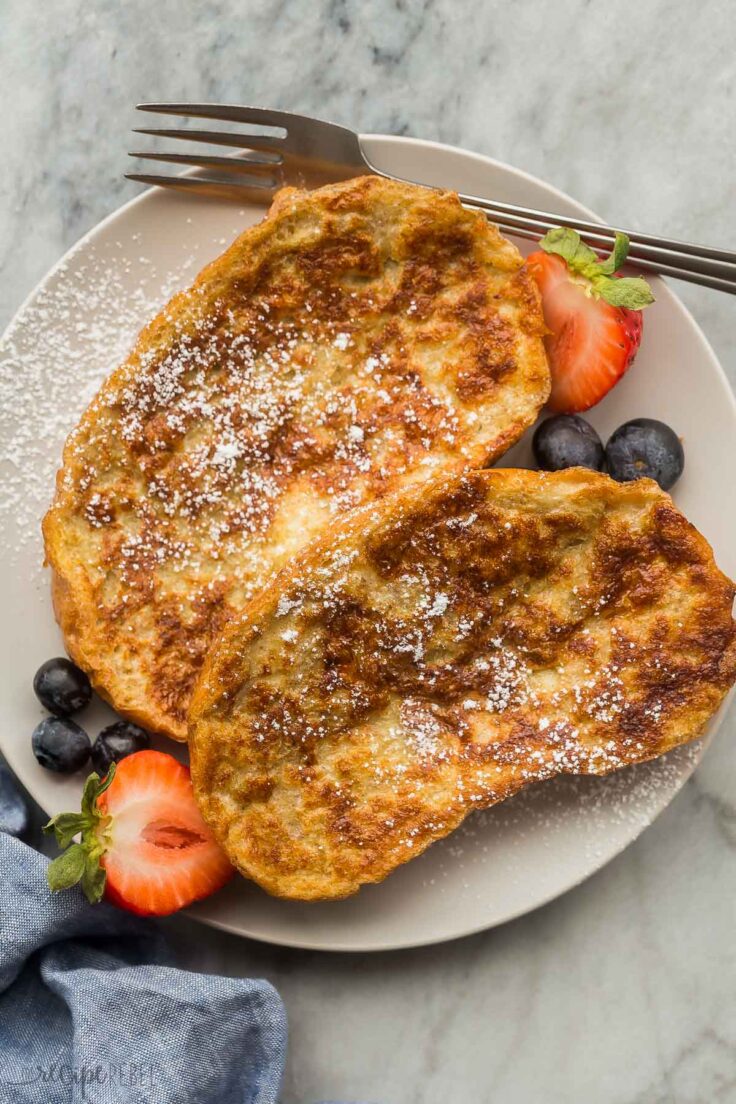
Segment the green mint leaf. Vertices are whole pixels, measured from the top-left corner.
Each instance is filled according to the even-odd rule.
[[[581,271],[582,267],[591,264],[598,264],[598,258],[596,254],[591,248],[581,241],[580,235],[574,230],[568,227],[556,227],[547,232],[540,242],[540,247],[546,252],[556,254],[562,257],[573,271]]]
[[[595,290],[606,302],[615,307],[623,307],[634,310],[639,310],[655,301],[649,286],[643,278],[637,277],[607,278],[595,283]]]
[[[82,877],[85,870],[86,860],[85,848],[79,843],[75,843],[49,864],[47,871],[47,878],[50,889],[54,892],[69,888],[77,883]]]
[[[630,242],[628,236],[622,233],[617,231],[615,235],[615,240],[613,249],[608,258],[601,262],[598,267],[599,272],[606,275],[611,275],[619,269],[625,261],[628,255]]]
[[[106,881],[106,872],[100,865],[97,856],[89,854],[86,859],[81,879],[81,885],[87,899],[92,904],[98,903],[103,897]]]
[[[60,848],[65,849],[71,844],[74,836],[83,831],[88,825],[88,817],[78,813],[62,813],[53,818],[44,826],[43,831],[48,834],[53,833]]]

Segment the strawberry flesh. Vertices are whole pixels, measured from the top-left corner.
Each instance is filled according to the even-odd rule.
[[[552,377],[552,388],[548,406],[558,413],[577,413],[588,409],[601,400],[629,368],[639,347],[642,331],[642,311],[613,306],[591,294],[585,278],[571,275],[566,263],[561,257],[539,250],[527,257],[527,264],[540,289],[545,322],[549,332],[544,339]]]
[[[171,756],[154,750],[144,750],[120,760],[112,783],[98,799],[99,811],[111,818],[105,830],[109,844],[100,861],[106,872],[105,896],[112,903],[140,915],[166,915],[210,894],[221,887],[233,873],[233,869],[203,820],[195,802],[188,769]]]

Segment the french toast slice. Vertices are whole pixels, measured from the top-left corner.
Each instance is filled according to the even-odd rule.
[[[192,688],[211,640],[289,558],[346,511],[434,473],[480,466],[502,454],[535,419],[550,389],[538,292],[517,251],[482,215],[462,209],[456,195],[368,176],[307,193],[284,189],[266,219],[247,231],[144,329],[129,359],[108,379],[66,444],[53,505],[44,520],[45,553],[52,569],[55,607],[69,652],[116,711],[150,729],[183,740]]]
[[[652,480],[621,484],[581,468],[553,473],[499,469],[438,478],[356,511],[279,575],[228,629],[207,660],[191,709],[190,749],[193,783],[202,813],[237,869],[274,895],[305,900],[340,898],[382,878],[455,828],[472,810],[487,807],[536,782],[561,773],[601,775],[651,759],[699,736],[736,677],[736,628],[732,617],[733,585],[717,568],[709,545]]]

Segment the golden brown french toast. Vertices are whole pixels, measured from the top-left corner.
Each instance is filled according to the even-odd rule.
[[[266,220],[246,232],[145,328],[129,359],[109,378],[66,444],[54,503],[44,521],[46,554],[53,571],[55,608],[70,654],[120,713],[152,729],[184,740],[190,693],[211,640],[272,574],[313,537],[351,508],[439,472],[480,466],[504,452],[535,419],[550,390],[538,293],[517,251],[482,215],[464,210],[455,195],[368,176],[307,193],[288,189],[279,194]]]
[[[200,808],[234,865],[272,894],[305,900],[343,897],[385,876],[457,826],[471,810],[490,806],[530,784],[560,774],[603,774],[653,758],[700,735],[736,676],[736,640],[732,609],[734,587],[715,565],[710,546],[652,480],[621,484],[581,468],[554,473],[498,469],[432,480],[356,511],[279,575],[228,629],[207,660],[192,706],[190,742],[193,781]]]

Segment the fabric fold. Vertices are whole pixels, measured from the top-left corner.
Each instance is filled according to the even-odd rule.
[[[279,995],[267,981],[194,974],[174,967],[165,942],[154,924],[106,905],[90,906],[77,888],[52,896],[45,881],[48,860],[18,840],[0,833],[0,866],[5,881],[0,899],[0,1102],[10,1104],[190,1104],[277,1104],[288,1037],[285,1011]]]

